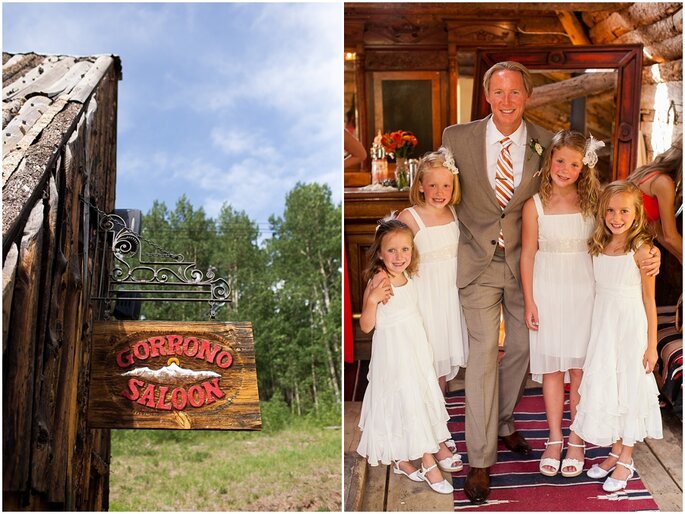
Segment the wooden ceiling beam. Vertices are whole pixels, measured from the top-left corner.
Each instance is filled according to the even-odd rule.
[[[625,3],[622,9],[611,13],[607,18],[593,26],[588,33],[594,44],[614,43],[615,39],[639,27],[654,24],[668,17],[682,9],[682,3],[644,2],[635,2],[625,9]]]
[[[574,98],[586,96],[607,90],[616,88],[617,74],[614,72],[601,72],[597,73],[588,73],[563,81],[539,86],[534,88],[533,93],[526,105],[526,109],[533,109],[548,104],[561,102],[570,100]]]
[[[591,42],[586,33],[583,24],[579,21],[574,12],[564,10],[563,12],[558,10],[556,13],[565,31],[574,45],[590,45]]]

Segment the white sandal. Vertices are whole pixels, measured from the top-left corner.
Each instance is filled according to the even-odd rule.
[[[429,486],[436,492],[443,494],[449,494],[453,492],[453,487],[447,480],[443,478],[443,480],[434,484],[427,478],[427,473],[433,469],[438,465],[435,464],[426,469],[421,463],[421,468],[417,472],[417,476],[428,483]]]
[[[458,453],[440,460],[436,460],[439,468],[443,471],[453,473],[460,472],[463,468],[463,464],[461,460],[461,457]]]
[[[561,465],[561,474],[563,477],[570,478],[579,476],[582,473],[584,465],[584,459],[581,461],[576,459],[570,458],[564,458]],[[577,444],[569,442],[568,446],[583,448],[583,453],[585,448],[585,444]],[[569,472],[563,469],[570,466],[574,470]]]
[[[399,467],[400,461],[393,461],[393,472],[398,475],[403,475],[407,477],[413,481],[420,482],[424,479],[418,476],[419,471],[417,468],[413,473],[408,473],[403,470]]]
[[[551,477],[556,476],[559,470],[560,464],[560,460],[548,457],[540,459],[539,470],[541,474]],[[549,440],[545,442],[545,448],[551,445],[562,444],[562,452],[563,450],[563,441],[549,441]],[[546,466],[553,468],[553,471],[548,470],[543,468]]]
[[[588,477],[595,479],[600,479],[605,477],[611,473],[615,469],[615,465],[608,470],[603,469],[597,464],[593,464],[591,468],[587,472]],[[609,456],[618,459],[619,455],[609,452]]]
[[[444,442],[447,447],[453,454],[457,454],[457,449],[456,442],[452,439],[448,439],[444,441]]]
[[[620,465],[630,470],[630,475],[624,480],[613,479],[610,475],[603,484],[603,490],[610,493],[619,491],[626,488],[629,480],[633,477],[635,471],[634,463],[631,459],[631,464],[626,464],[617,460],[617,465]]]

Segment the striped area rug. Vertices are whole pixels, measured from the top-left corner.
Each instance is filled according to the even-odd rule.
[[[499,443],[497,464],[490,468],[491,494],[484,505],[473,505],[464,495],[463,486],[469,468],[464,433],[464,422],[465,408],[463,390],[449,393],[447,407],[451,418],[448,425],[465,465],[463,471],[453,475],[455,511],[469,510],[490,511],[658,511],[658,507],[637,474],[630,480],[626,490],[610,494],[603,491],[602,486],[603,480],[593,480],[584,473],[594,464],[602,462],[610,449],[587,445],[584,472],[576,478],[563,478],[560,473],[555,477],[547,477],[538,472],[538,466],[548,433],[541,387],[526,390],[515,411],[516,426],[533,448],[533,456],[525,458],[506,449],[501,442]],[[567,442],[570,415],[566,408],[563,422],[564,434]]]

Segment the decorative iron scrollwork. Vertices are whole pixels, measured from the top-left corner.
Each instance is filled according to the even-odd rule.
[[[216,276],[216,267],[210,266],[206,272],[199,269],[195,261],[187,261],[182,255],[165,250],[153,241],[147,239],[129,229],[124,219],[115,213],[108,214],[89,204],[98,214],[98,225],[100,233],[107,235],[103,239],[111,252],[110,272],[108,277],[101,281],[100,295],[93,298],[104,302],[104,319],[110,318],[112,303],[118,298],[124,298],[128,301],[158,301],[207,302],[209,306],[209,319],[215,319],[219,308],[230,301],[230,286],[225,278]],[[107,243],[111,238],[111,244]]]

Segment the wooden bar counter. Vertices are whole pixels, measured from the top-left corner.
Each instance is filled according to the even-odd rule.
[[[366,257],[366,252],[373,242],[377,221],[394,211],[400,211],[409,206],[408,191],[364,191],[357,188],[344,188],[344,231],[346,255],[348,260],[349,282],[349,292],[352,306],[355,355],[355,360],[366,360],[370,358],[371,344],[371,334],[364,334],[359,327],[359,316],[361,312],[363,294],[365,285],[362,281],[362,275],[367,262]]]

